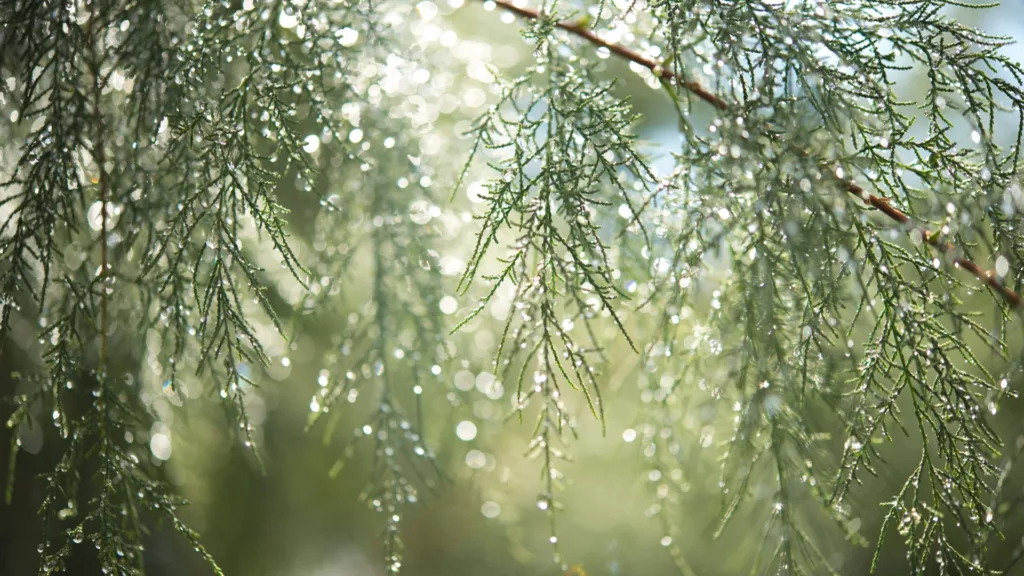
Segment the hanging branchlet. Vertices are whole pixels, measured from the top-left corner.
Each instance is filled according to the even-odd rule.
[[[553,17],[538,20],[526,35],[534,42],[538,63],[524,76],[504,86],[499,102],[477,121],[472,131],[478,143],[501,159],[491,167],[503,175],[487,185],[481,231],[460,285],[463,290],[480,274],[485,257],[511,233],[510,250],[502,257],[499,271],[484,277],[494,287],[462,324],[474,318],[507,280],[517,286],[496,361],[505,368],[521,350],[550,352],[554,371],[572,386],[583,391],[595,416],[602,411],[590,356],[601,354],[594,336],[601,330],[594,320],[605,315],[633,347],[620,313],[612,303],[626,295],[617,285],[616,258],[599,223],[614,206],[623,204],[636,219],[654,176],[636,149],[628,127],[636,119],[625,102],[611,95],[612,85],[595,81],[589,68],[594,64],[562,52],[567,38],[555,32]],[[576,338],[571,331],[578,321],[586,334]]]
[[[593,69],[599,61],[583,59],[568,49],[571,40],[556,28],[557,14],[545,14],[524,31],[524,37],[533,44],[537,63],[523,76],[503,85],[498,101],[473,125],[474,152],[482,148],[498,160],[489,165],[502,176],[487,184],[484,213],[477,217],[483,225],[459,286],[464,292],[478,275],[492,287],[458,327],[474,319],[507,283],[515,287],[494,363],[501,378],[516,380],[515,410],[521,412],[531,401],[541,405],[530,452],[542,459],[545,490],[537,503],[551,518],[551,542],[556,544],[554,491],[561,477],[553,462],[563,454],[556,444],[573,425],[561,395],[564,384],[583,393],[591,412],[604,423],[597,363],[603,356],[599,342],[606,329],[599,318],[607,318],[634,350],[618,301],[628,296],[619,286],[618,254],[609,244],[611,236],[602,222],[624,209],[632,222],[639,222],[641,209],[652,193],[653,173],[637,149],[629,128],[636,118],[626,102],[612,94],[613,84],[597,81]],[[495,273],[486,272],[485,258],[502,244],[510,245]],[[562,562],[556,545],[556,562]],[[518,376],[511,372],[518,363]]]
[[[164,483],[152,479],[152,474],[145,471],[137,448],[127,441],[133,429],[137,430],[136,408],[127,404],[123,392],[120,397],[102,374],[87,376],[95,385],[91,393],[94,400],[88,412],[78,419],[67,447],[53,473],[48,476],[48,490],[40,511],[46,527],[66,525],[62,540],[45,539],[41,547],[41,574],[61,573],[74,547],[87,541],[95,547],[103,574],[131,575],[143,574],[143,549],[144,523],[154,520],[165,522],[188,541],[218,575],[223,574],[213,558],[198,541],[198,536],[179,519],[176,509],[188,503],[172,493]],[[83,483],[95,494],[83,506],[77,502],[83,493]],[[84,479],[80,473],[89,461],[95,463],[95,473]]]
[[[526,397],[535,396],[542,402],[526,456],[541,460],[541,481],[544,488],[537,500],[537,508],[547,514],[549,526],[549,541],[554,551],[554,562],[560,565],[563,572],[569,568],[564,562],[558,541],[556,515],[562,507],[556,496],[557,491],[564,489],[565,483],[564,475],[557,467],[560,461],[566,461],[570,459],[563,444],[567,429],[576,437],[575,427],[571,418],[566,412],[566,406],[562,400],[558,384],[558,375],[551,365],[550,350],[546,347],[538,350],[537,370],[533,377],[534,385]],[[517,402],[525,403],[520,391],[516,395]]]
[[[83,29],[62,2],[19,2],[0,11],[0,23],[6,28],[0,49],[5,58],[16,58],[23,62],[15,79],[16,90],[7,92],[18,105],[12,117],[32,126],[10,178],[0,182],[5,217],[0,225],[0,254],[4,263],[0,270],[0,286],[4,292],[0,314],[0,335],[5,341],[11,327],[12,314],[26,305],[39,309],[46,305],[51,273],[59,252],[58,242],[79,227],[85,188],[78,166],[77,149],[90,143],[91,125],[86,114],[74,112],[89,110],[87,60],[88,48]]]
[[[31,127],[10,179],[4,182],[3,283],[3,332],[5,341],[13,313],[40,314],[42,355],[49,367],[49,378],[39,379],[39,391],[23,396],[9,426],[32,422],[34,412],[51,413],[67,444],[43,511],[47,522],[43,567],[47,572],[59,570],[75,542],[94,538],[105,571],[141,573],[141,531],[152,515],[170,518],[174,527],[194,543],[196,538],[173,514],[178,500],[143,471],[131,438],[145,439],[154,417],[128,421],[148,408],[134,403],[107,368],[132,354],[124,350],[111,355],[112,341],[123,342],[123,328],[161,330],[170,344],[150,366],[168,366],[164,390],[174,390],[179,368],[211,374],[250,446],[252,429],[244,401],[254,384],[252,367],[268,360],[251,318],[260,314],[276,323],[275,310],[264,286],[265,270],[251,254],[256,234],[263,234],[298,283],[305,274],[289,244],[285,211],[274,195],[283,174],[294,170],[307,180],[311,173],[303,141],[295,130],[296,94],[304,94],[327,131],[338,125],[327,108],[328,95],[344,89],[345,56],[359,36],[360,9],[347,7],[312,13],[302,24],[318,41],[303,45],[286,20],[293,11],[280,6],[272,27],[261,12],[211,2],[184,34],[180,33],[192,15],[183,6],[146,2],[93,2],[70,8],[64,3],[11,2],[1,10],[5,65],[18,73],[4,84],[4,95],[21,104],[12,119]],[[68,413],[67,401],[90,389],[80,376],[91,369],[96,375],[95,415]],[[75,515],[83,519],[66,530],[64,542],[48,538]],[[78,478],[78,468],[104,462],[96,478]],[[93,487],[98,495],[80,506],[77,492]]]
[[[342,238],[333,224],[335,212],[325,211],[321,233],[333,242],[363,244],[372,252],[373,280],[368,302],[349,314],[349,324],[338,331],[340,343],[327,355],[318,382],[320,386],[310,403],[311,425],[325,419],[324,439],[328,442],[341,418],[347,415],[344,404],[356,404],[361,396],[377,399],[366,423],[359,426],[330,473],[332,477],[339,473],[346,460],[353,455],[353,442],[362,441],[372,444],[374,465],[362,498],[386,519],[383,535],[386,568],[390,574],[399,572],[403,561],[400,524],[407,506],[418,501],[417,484],[433,488],[443,476],[422,434],[424,425],[421,400],[424,389],[437,386],[444,352],[436,276],[440,267],[430,244],[429,207],[418,208],[417,203],[430,203],[425,199],[411,201],[414,193],[400,193],[377,179],[384,173],[378,163],[389,157],[397,164],[402,147],[390,152],[370,149],[356,157],[361,184],[346,192],[356,194],[365,189],[379,190],[365,208],[366,238]],[[347,276],[352,273],[344,259],[324,260],[321,271],[328,287],[327,293],[338,299]],[[352,197],[345,210],[357,211],[358,198]],[[411,400],[415,407],[412,417],[402,407]]]
[[[248,316],[257,311],[282,329],[265,285],[265,271],[252,252],[254,236],[263,235],[296,281],[304,284],[306,273],[289,244],[285,209],[274,195],[282,176],[294,172],[310,191],[313,172],[307,152],[320,142],[316,135],[304,138],[298,133],[297,116],[302,108],[324,134],[340,144],[349,143],[343,117],[330,106],[331,99],[351,92],[350,78],[354,76],[350,57],[358,40],[376,27],[361,5],[321,5],[314,1],[303,11],[284,3],[258,10],[212,2],[201,12],[177,57],[168,91],[178,98],[156,131],[156,142],[166,143],[158,183],[177,192],[166,205],[167,218],[161,234],[152,242],[142,274],[152,276],[163,298],[161,312],[173,386],[188,343],[183,334],[195,335],[197,372],[215,374],[222,398],[229,399],[248,445],[252,445],[252,429],[244,404],[245,391],[253,387],[249,372],[269,360]],[[253,311],[244,302],[251,296],[259,306]]]
[[[169,521],[218,570],[215,563],[177,516],[176,508],[182,504],[141,461],[133,441],[146,411],[133,403],[129,383],[108,376],[110,319],[124,308],[110,302],[118,276],[110,264],[113,257],[122,255],[112,204],[118,194],[106,158],[113,139],[105,92],[113,76],[107,40],[99,34],[118,13],[114,3],[92,2],[71,10],[63,3],[13,3],[0,11],[4,31],[3,56],[22,58],[21,74],[10,78],[4,94],[20,104],[15,119],[31,125],[12,177],[3,183],[5,212],[2,236],[4,295],[2,338],[6,339],[13,315],[39,315],[38,351],[47,368],[48,375],[32,379],[31,392],[22,396],[8,427],[42,425],[38,413],[49,415],[65,442],[57,466],[46,478],[48,488],[40,510],[44,528],[39,573],[60,573],[75,546],[88,540],[95,546],[103,573],[141,574],[143,525],[156,517]],[[77,253],[67,249],[77,241],[87,248]],[[14,452],[8,477],[13,480]]]
[[[331,442],[337,426],[370,401],[365,422],[357,426],[328,474],[337,477],[360,443],[371,445],[372,467],[362,499],[385,519],[382,540],[387,573],[399,573],[404,558],[401,525],[409,506],[419,501],[421,488],[433,490],[444,477],[424,436],[423,394],[437,389],[446,359],[439,256],[434,246],[441,230],[440,210],[432,198],[431,184],[434,174],[423,152],[422,141],[413,135],[414,110],[405,110],[392,94],[380,94],[366,101],[350,101],[343,105],[343,120],[352,127],[337,145],[324,144],[331,160],[333,179],[324,182],[325,193],[312,246],[317,253],[312,269],[315,279],[300,305],[300,312],[334,310],[347,322],[333,328],[332,345],[324,357],[316,391],[310,402],[310,426],[322,424],[324,442]],[[411,74],[425,63],[413,59],[401,60],[372,44],[361,53],[362,61],[349,63],[355,70],[394,69],[395,74]],[[356,94],[367,94],[367,85],[378,80],[364,73],[350,76]],[[354,291],[355,279],[367,273],[363,262],[369,263],[371,279],[367,295]]]

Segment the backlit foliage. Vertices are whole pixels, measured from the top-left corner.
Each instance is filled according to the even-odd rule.
[[[431,428],[480,392],[528,427],[505,426],[506,434],[530,432],[526,456],[538,460],[537,507],[546,516],[558,571],[583,574],[560,549],[566,469],[584,417],[607,429],[609,388],[639,393],[638,421],[621,436],[634,447],[667,551],[682,574],[695,573],[683,535],[689,506],[710,492],[696,485],[713,476],[717,533],[751,543],[741,566],[752,573],[834,574],[844,547],[902,544],[909,573],[997,574],[990,546],[1020,522],[1011,469],[1020,451],[1019,430],[993,424],[1021,381],[1020,288],[1024,272],[1020,147],[1024,124],[1024,68],[1004,54],[1009,41],[960,23],[946,0],[690,0],[407,3],[399,0],[182,0],[7,0],[0,13],[0,338],[33,358],[5,412],[13,438],[11,480],[23,429],[56,429],[60,456],[45,483],[40,574],[60,573],[85,541],[92,544],[104,574],[143,574],[147,525],[169,524],[220,574],[220,568],[177,514],[182,503],[161,466],[171,455],[170,421],[201,395],[217,399],[231,424],[225,436],[260,461],[260,374],[287,369],[303,335],[318,334],[308,432],[337,450],[322,472],[336,478],[352,458],[372,459],[363,500],[380,515],[384,568],[394,574],[403,566],[402,522],[410,507],[448,480]],[[463,14],[518,27],[527,62],[500,69],[458,53],[457,21]],[[657,92],[674,136],[655,144],[639,137],[645,121],[627,94],[638,85]],[[479,365],[470,336],[494,334],[493,364]],[[870,493],[877,475],[899,477],[893,494]],[[475,439],[478,426],[465,420],[455,430],[461,440]],[[861,521],[880,505],[880,525],[867,530]],[[915,457],[893,463],[892,445]],[[455,210],[468,193],[472,214]]]

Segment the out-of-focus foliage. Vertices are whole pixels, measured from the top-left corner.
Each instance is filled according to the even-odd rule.
[[[1024,553],[1020,474],[1021,286],[1024,270],[1020,155],[1024,74],[1009,39],[983,32],[998,9],[975,11],[945,0],[647,0],[514,2],[310,0],[6,0],[0,4],[0,378],[5,500],[0,506],[0,566],[4,574],[373,574],[647,574],[1012,573]]]

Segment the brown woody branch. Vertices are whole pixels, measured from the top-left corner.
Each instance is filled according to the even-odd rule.
[[[943,254],[954,254],[952,261],[954,266],[966,270],[1003,297],[1012,309],[1024,309],[1024,297],[1002,284],[995,272],[984,269],[969,259],[955,255],[956,247],[941,239],[940,235],[913,224],[910,216],[896,208],[886,198],[872,194],[851,180],[840,179],[846,191],[852,194],[898,223],[911,226],[922,234],[924,241]],[[732,106],[728,101],[710,91],[698,82],[680,77],[659,62],[624,46],[606,41],[580,22],[560,21],[554,25],[596,46],[605,48],[618,56],[647,68],[668,84],[682,87],[695,96],[723,112]],[[534,20],[542,17],[537,10],[515,5],[509,0],[490,0],[500,7],[523,18]]]

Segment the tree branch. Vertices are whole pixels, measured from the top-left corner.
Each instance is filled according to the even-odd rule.
[[[951,261],[955,267],[966,270],[1001,296],[1013,310],[1024,310],[1024,297],[1002,283],[995,272],[983,268],[968,258],[956,255],[957,250],[955,246],[943,240],[940,235],[912,223],[910,216],[893,206],[888,199],[871,193],[852,181],[839,178],[845,190],[900,224],[908,225],[911,230],[918,230],[925,241],[940,253],[952,255]],[[569,21],[559,21],[554,25],[596,46],[604,48],[620,57],[645,67],[670,85],[680,86],[703,101],[722,111],[730,110],[731,103],[710,91],[697,81],[684,79],[659,62],[621,45],[606,41],[583,24]],[[532,20],[542,18],[540,12],[534,9],[515,5],[511,0],[490,0],[502,8],[520,17]],[[835,173],[822,164],[828,173]]]

